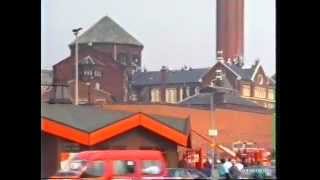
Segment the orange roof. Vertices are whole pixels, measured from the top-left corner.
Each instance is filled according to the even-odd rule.
[[[185,146],[190,146],[188,139],[189,134],[185,134],[154,119],[150,116],[146,115],[142,113],[137,113],[111,124],[107,125],[103,127],[92,132],[87,132],[77,128],[59,122],[55,120],[50,119],[46,117],[42,117],[42,131],[66,139],[76,142],[83,145],[92,146],[99,143],[112,138],[117,135],[121,134],[138,127],[143,127],[155,133],[180,145]]]

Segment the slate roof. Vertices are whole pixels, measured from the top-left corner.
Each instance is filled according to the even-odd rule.
[[[106,43],[127,44],[140,46],[144,46],[140,42],[131,35],[109,17],[105,16],[105,17],[101,18],[97,23],[92,26],[86,31],[78,37],[78,40],[79,44],[87,44],[91,42],[94,43]],[[70,45],[74,45],[74,41],[70,44]]]
[[[48,85],[52,84],[53,80],[53,71],[51,70],[41,70],[41,85]]]
[[[210,68],[198,68],[200,69],[184,70],[185,71],[179,70],[173,70],[166,72],[166,81],[165,83],[169,84],[190,83],[196,83],[200,81],[198,80],[210,70]],[[135,73],[132,80],[132,84],[136,86],[151,85],[156,85],[161,84],[161,72],[159,71],[152,71],[150,72],[139,72]]]
[[[190,128],[188,122],[187,123],[186,119],[183,119],[168,117],[156,115],[149,115],[153,118],[156,119],[162,123],[172,128],[185,134],[189,134]]]
[[[92,106],[88,106],[82,105],[76,106],[72,104],[55,104],[41,103],[41,117],[45,117],[49,119],[74,128],[84,131],[89,133],[104,127],[110,125],[119,121],[137,113],[129,112],[99,109],[101,108]],[[174,118],[166,117],[155,115],[147,115],[165,125],[172,128],[185,134],[189,133],[188,123],[186,120]]]
[[[224,64],[227,65],[229,67],[239,75],[244,80],[250,80],[255,70],[256,66],[252,66],[251,68],[243,68],[239,66],[234,64],[230,65],[226,63]]]
[[[222,104],[228,104],[244,106],[249,107],[258,107],[262,108],[259,105],[243,98],[237,95],[229,93],[224,93],[223,96],[223,102],[222,102],[217,105]],[[188,98],[180,103],[180,104],[189,105],[210,105],[210,99],[212,95],[212,93],[201,93],[199,94]]]

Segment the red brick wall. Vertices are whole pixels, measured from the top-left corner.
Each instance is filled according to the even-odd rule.
[[[255,141],[259,146],[270,149],[272,148],[272,113],[266,114],[250,112],[244,112],[226,109],[217,109],[213,114],[213,118],[215,123],[214,126],[219,130],[219,134],[217,138],[217,143],[225,145],[230,147],[231,143],[240,140]],[[204,136],[208,138],[208,129],[213,126],[210,114],[210,111],[183,107],[164,105],[105,105],[106,109],[120,110],[134,112],[143,112],[148,114],[152,114],[182,118],[190,117],[191,121],[191,128]],[[206,141],[194,134],[192,134],[192,144],[194,148],[199,147],[206,149],[207,145]]]
[[[138,56],[140,60],[139,64],[141,67],[141,53],[143,49],[143,47],[131,45],[120,45],[101,43],[95,43],[91,46],[85,45],[83,44],[79,45],[79,52],[84,50],[85,51],[88,49],[93,48],[93,49],[104,53],[111,57],[114,57],[114,46],[116,46],[116,52],[117,54],[124,53],[128,55],[129,59],[133,59],[134,56]],[[74,47],[73,45],[70,49],[71,51],[71,55],[75,54],[74,53]]]
[[[116,63],[113,62],[112,58],[100,53],[96,51],[88,50],[80,52],[79,55],[79,59],[83,58],[88,55],[90,55],[100,57],[99,59],[103,59],[102,63],[105,63],[105,66],[103,66],[102,73],[103,74],[102,78],[98,81],[100,84],[100,88],[111,93],[112,93],[113,96],[117,98],[117,100],[122,100],[124,95],[124,90],[123,86],[125,83],[123,82],[124,80],[123,76],[124,72],[124,68],[120,65]],[[69,57],[55,65],[54,66],[54,82],[68,82],[68,81],[73,79],[74,77],[74,57]]]

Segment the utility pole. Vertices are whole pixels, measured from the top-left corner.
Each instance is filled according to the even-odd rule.
[[[214,96],[215,90],[214,87],[210,98],[210,110],[211,128],[213,128],[209,130],[209,135],[212,139],[210,148],[211,152],[212,163],[211,168],[211,176],[213,180],[216,180],[218,178],[215,169],[215,159],[216,153],[215,155],[216,138],[215,138],[218,134],[218,129],[217,131],[216,126],[215,124],[213,115],[214,111]]]
[[[212,140],[211,149],[212,155],[211,153],[212,158],[211,156],[212,160],[211,169],[211,176],[214,177],[214,164],[215,166],[214,158],[215,160],[214,155],[215,157],[214,147],[213,148],[212,145],[213,147],[215,143],[214,135],[213,137],[212,135]],[[213,115],[213,92],[212,92],[210,100],[210,117],[211,123],[212,125],[211,124],[212,131],[214,130]]]
[[[81,28],[73,29],[72,32],[74,33],[75,37],[75,85],[74,90],[75,98],[74,96],[75,101],[75,105],[78,105],[79,104],[78,99],[78,32],[83,28],[79,27]]]

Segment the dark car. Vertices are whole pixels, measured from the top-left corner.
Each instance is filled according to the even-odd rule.
[[[200,171],[196,169],[187,168],[189,169],[183,168],[169,168],[169,176],[171,180],[171,178],[182,179],[211,179],[205,175],[205,174]]]

